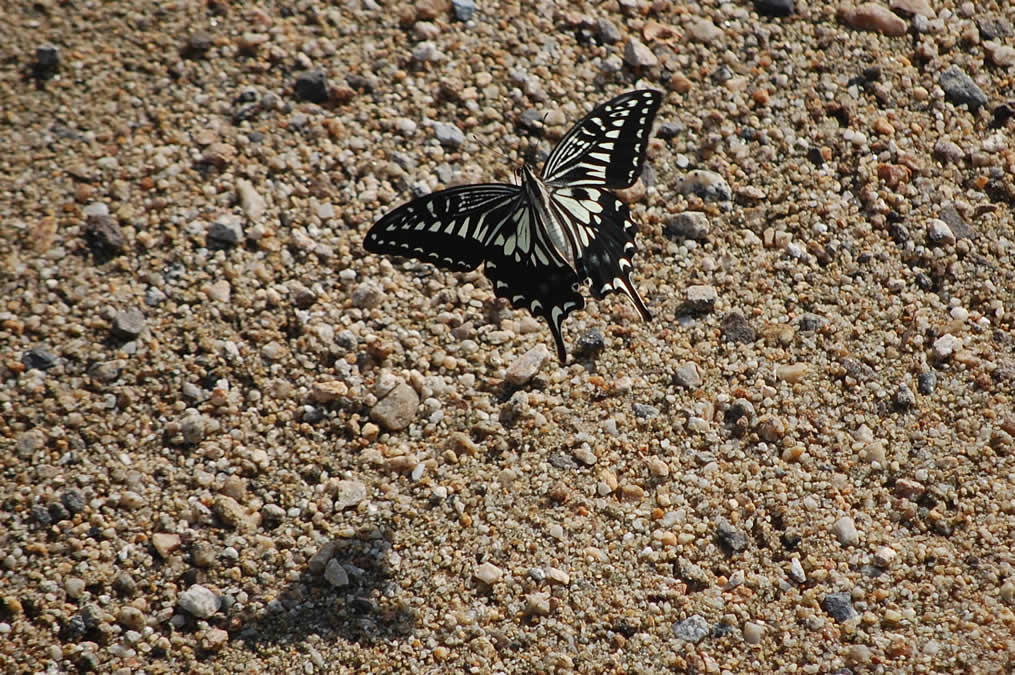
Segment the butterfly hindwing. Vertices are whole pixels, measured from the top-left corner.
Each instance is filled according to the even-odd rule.
[[[629,188],[638,178],[644,161],[653,121],[662,99],[660,92],[653,90],[637,90],[620,95],[594,109],[565,135],[553,150],[544,167],[541,178],[549,185],[587,185],[617,189]]]

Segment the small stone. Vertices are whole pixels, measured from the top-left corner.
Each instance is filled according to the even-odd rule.
[[[314,103],[325,103],[329,98],[329,87],[325,73],[321,70],[308,70],[299,72],[296,74],[293,86],[293,94],[296,99],[300,101],[306,101]]]
[[[897,390],[893,400],[895,406],[900,410],[907,410],[913,408],[916,404],[916,397],[912,390],[906,385],[902,383]]]
[[[527,595],[525,601],[525,608],[524,612],[526,616],[546,616],[550,614],[551,610],[550,594],[545,592],[535,592]]]
[[[845,516],[836,520],[832,527],[832,531],[842,546],[853,546],[857,544],[859,540],[858,533],[854,521],[851,517]]]
[[[171,554],[180,548],[181,544],[181,539],[180,535],[172,533],[163,533],[159,532],[152,535],[151,539],[153,547],[158,555],[164,560],[168,559]]]
[[[954,244],[956,240],[955,236],[948,224],[941,220],[936,218],[932,218],[928,220],[927,235],[929,243],[941,246],[949,246]]]
[[[926,487],[920,482],[913,480],[904,478],[896,479],[895,487],[895,496],[913,501],[917,501],[923,496],[926,491]]]
[[[334,540],[329,540],[323,544],[308,562],[308,570],[312,575],[317,576],[322,575],[329,561],[333,559],[338,547],[338,542]]]
[[[698,365],[693,362],[686,362],[676,368],[673,375],[673,382],[678,386],[690,389],[696,389],[701,386],[702,382],[701,371]]]
[[[91,215],[87,217],[84,233],[85,242],[98,262],[102,262],[109,258],[115,257],[123,252],[125,248],[125,241],[122,229],[116,219],[108,215]]]
[[[966,153],[955,143],[947,139],[942,138],[937,141],[934,147],[933,152],[934,156],[940,160],[948,162],[953,164],[957,164],[965,158]]]
[[[212,47],[214,43],[214,39],[212,35],[204,31],[199,30],[189,35],[181,51],[184,58],[193,59],[203,58]]]
[[[47,79],[53,76],[59,69],[61,59],[60,48],[52,44],[45,44],[36,47],[34,71],[35,75],[41,79]]]
[[[213,653],[221,651],[227,645],[229,638],[229,632],[220,628],[211,628],[202,637],[200,643],[202,648],[207,651]]]
[[[239,179],[236,184],[236,192],[240,205],[249,221],[256,221],[260,220],[266,209],[266,203],[264,199],[249,180],[243,179]]]
[[[64,582],[64,589],[68,597],[73,600],[77,600],[81,598],[85,591],[86,585],[85,581],[77,577],[67,577]]]
[[[868,2],[855,7],[844,7],[839,9],[838,14],[839,19],[853,28],[876,32],[893,37],[904,36],[907,32],[907,25],[905,21],[896,15],[888,8],[873,2]]]
[[[745,534],[735,527],[724,518],[719,518],[717,525],[717,535],[720,546],[729,553],[740,552],[744,550],[747,546],[747,538]]]
[[[794,11],[794,4],[793,0],[754,0],[755,9],[760,16],[777,17],[785,17],[791,15]]]
[[[337,559],[333,558],[327,562],[323,575],[325,580],[333,587],[337,588],[349,585],[349,577],[347,572]]]
[[[777,379],[793,384],[803,381],[809,369],[807,363],[796,363],[776,366],[775,373]]]
[[[217,556],[215,548],[209,543],[205,541],[196,541],[190,546],[191,560],[194,566],[201,569],[207,569],[211,568],[215,565]]]
[[[710,631],[708,623],[702,616],[695,614],[688,618],[675,624],[672,629],[675,636],[679,639],[696,644],[706,637]]]
[[[115,336],[127,340],[132,340],[137,338],[142,332],[145,326],[145,317],[141,310],[133,307],[132,309],[119,311],[114,316],[112,329]]]
[[[724,341],[734,343],[743,343],[748,344],[754,342],[756,338],[756,333],[754,329],[743,314],[736,309],[725,314],[720,323],[720,332]]]
[[[920,394],[929,395],[933,393],[935,389],[937,381],[937,374],[933,371],[924,371],[918,377],[918,384],[917,388]]]
[[[943,361],[948,359],[956,352],[963,348],[963,344],[962,340],[948,333],[946,333],[934,341],[932,349],[932,356],[937,361]]]
[[[426,40],[417,44],[412,50],[411,55],[413,60],[419,63],[438,63],[444,59],[444,55],[433,41]]]
[[[228,527],[239,530],[254,530],[260,525],[261,515],[259,511],[245,507],[231,497],[221,494],[216,496],[212,504],[212,510],[221,522]]]
[[[546,576],[550,583],[558,585],[567,586],[570,582],[570,576],[562,570],[552,567],[547,567],[545,571],[546,572]]]
[[[826,595],[821,601],[821,607],[838,623],[842,623],[856,618],[858,614],[852,605],[852,598],[850,592],[840,592]]]
[[[691,23],[687,30],[687,36],[690,40],[707,44],[714,43],[721,39],[725,33],[709,19],[700,19]]]
[[[995,42],[988,42],[984,44],[985,50],[991,62],[996,66],[1003,68],[1007,68],[1015,65],[1015,47]]]
[[[337,483],[335,494],[335,509],[340,510],[357,505],[366,499],[367,491],[365,484],[360,481],[354,480],[342,480]]]
[[[120,609],[117,615],[117,623],[130,630],[141,631],[146,627],[146,619],[144,613],[139,609],[133,606],[128,605]]]
[[[706,285],[692,285],[687,288],[684,307],[689,313],[700,314],[705,314],[711,312],[714,308],[718,295],[714,287]]]
[[[476,570],[475,574],[476,578],[487,585],[491,585],[498,582],[503,575],[503,571],[498,567],[488,562],[487,562],[480,565]]]
[[[791,561],[788,575],[795,583],[802,584],[806,582],[806,574],[800,561],[797,557],[793,557]]]
[[[747,644],[756,645],[760,643],[764,635],[765,629],[764,625],[749,621],[744,623],[743,634],[744,640]]]
[[[693,170],[679,180],[676,186],[676,191],[681,194],[693,194],[706,201],[726,202],[732,200],[732,191],[729,185],[723,177],[717,173],[706,170]]]
[[[370,418],[388,431],[399,431],[406,428],[415,419],[419,402],[419,396],[413,388],[404,382],[399,382],[390,392],[378,401],[370,411]]]
[[[622,34],[615,24],[607,18],[603,17],[596,21],[595,33],[600,42],[604,44],[614,44],[618,42],[622,39]]]
[[[505,373],[505,380],[512,386],[519,387],[528,383],[539,371],[551,356],[547,347],[541,343],[530,349],[512,363]]]
[[[79,488],[70,488],[62,493],[60,499],[61,503],[67,510],[70,514],[74,515],[83,511],[87,504],[84,493]]]
[[[233,214],[222,214],[208,229],[206,236],[206,245],[209,249],[218,250],[227,249],[237,244],[243,240],[244,236],[243,228],[239,218]]]
[[[473,17],[477,8],[475,0],[452,0],[452,8],[455,16],[459,21],[466,22],[470,21]]]
[[[967,105],[970,111],[975,113],[980,107],[988,103],[987,96],[965,72],[956,65],[952,65],[940,74],[938,81],[948,99],[957,105]]]
[[[631,37],[625,45],[623,59],[625,63],[634,68],[650,68],[658,65],[658,59],[651,49],[636,38]]]
[[[181,610],[197,618],[206,619],[214,615],[221,606],[221,601],[218,595],[200,584],[194,584],[178,597],[177,603]]]
[[[443,146],[453,149],[459,148],[465,141],[465,135],[458,127],[452,124],[438,122],[433,125],[435,135],[439,143]]]
[[[881,546],[875,553],[873,557],[874,564],[878,567],[884,569],[891,567],[897,557],[897,553],[890,546]]]
[[[378,284],[372,281],[364,281],[353,290],[350,296],[353,306],[358,308],[371,309],[377,307],[383,299],[383,290]]]
[[[918,16],[929,18],[936,18],[936,13],[930,5],[929,0],[892,0],[889,4],[891,10],[903,16],[909,17]]]
[[[21,363],[29,370],[34,369],[42,371],[48,370],[57,365],[58,361],[58,357],[51,351],[44,347],[34,347],[23,353]]]
[[[579,358],[595,359],[605,348],[605,338],[601,331],[597,328],[593,328],[584,332],[577,340],[575,346],[575,356]]]
[[[658,416],[660,411],[657,407],[647,404],[646,404],[636,402],[632,404],[632,410],[634,413],[636,418],[643,419],[650,419]]]
[[[709,233],[709,223],[706,213],[699,211],[686,211],[675,215],[666,223],[667,231],[678,238],[699,241],[707,240]]]
[[[430,20],[445,17],[451,6],[450,0],[419,0],[415,3],[416,15],[418,19],[425,20]]]

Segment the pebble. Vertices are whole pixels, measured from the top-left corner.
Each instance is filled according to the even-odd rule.
[[[329,100],[329,85],[325,73],[321,70],[306,70],[296,73],[293,85],[293,95],[296,100],[317,103],[323,103]]]
[[[466,22],[472,20],[477,8],[475,0],[452,0],[452,8],[455,16],[459,21]]]
[[[742,551],[747,547],[748,541],[746,535],[723,518],[719,518],[717,525],[717,535],[720,546],[728,552],[738,553]]]
[[[651,68],[657,66],[659,62],[652,50],[636,38],[632,37],[625,43],[623,60],[626,64],[635,68]]]
[[[1007,68],[1015,66],[1015,47],[995,42],[985,42],[984,47],[990,61],[996,66],[1003,68]]]
[[[932,355],[935,360],[940,362],[949,359],[952,355],[963,347],[963,343],[961,339],[950,334],[946,333],[935,340],[932,349]]]
[[[793,0],[754,0],[754,6],[759,15],[770,17],[783,17],[790,16],[795,10]]]
[[[79,600],[85,592],[86,584],[84,580],[78,577],[67,577],[64,582],[64,589],[68,597],[73,600]]]
[[[696,644],[709,635],[710,628],[706,620],[701,615],[695,614],[682,621],[675,623],[672,629],[675,637],[682,640]]]
[[[920,16],[928,18],[932,18],[936,17],[936,13],[929,3],[929,0],[892,0],[889,4],[891,10],[904,16]]]
[[[236,188],[237,196],[243,211],[249,221],[253,222],[260,221],[264,214],[267,207],[266,201],[254,187],[250,181],[245,179],[239,179],[236,184]]]
[[[367,493],[366,485],[362,482],[357,480],[339,480],[335,489],[335,508],[341,510],[358,505],[366,499]]]
[[[709,222],[705,213],[700,211],[687,211],[675,215],[667,221],[666,226],[668,232],[678,238],[699,241],[707,241],[709,233]]]
[[[954,244],[956,240],[955,236],[948,224],[942,220],[935,218],[928,219],[927,232],[928,242],[935,245],[942,246],[949,246]]]
[[[21,363],[28,369],[36,369],[41,371],[45,371],[50,369],[57,365],[58,361],[58,357],[51,351],[44,347],[34,347],[22,354]]]
[[[420,63],[437,63],[443,61],[445,57],[442,51],[438,48],[434,42],[430,41],[424,41],[416,45],[412,50],[411,55],[413,60]]]
[[[226,249],[234,246],[243,240],[244,232],[242,224],[239,218],[233,214],[222,214],[209,226],[206,236],[206,246],[210,249]]]
[[[136,631],[142,631],[145,627],[147,622],[144,613],[138,608],[131,606],[125,606],[120,609],[117,615],[117,623],[125,628]]]
[[[539,344],[527,351],[510,365],[505,374],[505,381],[511,385],[517,387],[523,386],[529,382],[552,356],[545,344]]]
[[[918,375],[918,384],[917,388],[919,393],[925,395],[933,394],[937,381],[937,374],[933,371],[924,371]]]
[[[524,614],[527,616],[548,616],[551,612],[550,594],[545,592],[535,592],[527,595],[525,599],[525,607]]]
[[[420,400],[416,391],[410,386],[400,381],[389,393],[377,402],[370,411],[370,419],[377,423],[384,429],[388,431],[399,431],[406,428],[415,419]]]
[[[795,364],[778,365],[775,370],[775,377],[779,380],[794,384],[802,382],[805,378],[809,370],[807,363],[793,363]]]
[[[693,362],[686,362],[676,368],[673,375],[673,382],[678,386],[688,389],[698,389],[702,383],[701,371],[698,365]]]
[[[955,164],[960,163],[965,157],[965,152],[955,143],[947,139],[942,138],[937,141],[933,150],[934,156],[940,160]]]
[[[115,257],[125,250],[126,244],[122,229],[117,221],[109,215],[91,215],[87,217],[85,231],[85,240],[98,262],[105,262],[107,258]]]
[[[475,577],[487,585],[492,585],[498,582],[503,577],[503,570],[489,562],[482,563],[484,564],[479,565],[475,572]]]
[[[465,141],[465,135],[456,125],[438,122],[433,127],[435,135],[439,143],[443,146],[454,149],[460,147]]]
[[[855,546],[859,541],[859,536],[854,521],[851,517],[845,516],[835,521],[832,527],[832,531],[842,546]]]
[[[907,34],[907,25],[905,21],[896,15],[888,8],[876,3],[869,2],[853,7],[841,7],[838,11],[838,16],[841,21],[854,28],[876,32],[893,37],[900,37]]]
[[[838,623],[843,623],[849,621],[858,617],[858,612],[853,608],[851,594],[847,592],[840,592],[828,594],[821,600],[821,608]]]
[[[221,606],[221,601],[218,595],[200,584],[195,584],[179,595],[177,602],[180,609],[194,617],[201,619],[209,618],[218,612]]]
[[[709,313],[714,309],[718,296],[716,289],[711,286],[705,285],[691,285],[686,288],[685,293],[685,302],[684,307],[689,313],[698,314],[705,314]]]
[[[756,337],[756,333],[754,329],[743,314],[737,310],[733,310],[724,315],[720,323],[720,332],[724,341],[734,343],[743,343],[747,344],[755,342]]]
[[[332,558],[326,564],[323,576],[326,581],[334,588],[346,587],[350,582],[349,576],[347,572],[337,559]]]
[[[800,561],[797,557],[793,557],[791,560],[788,576],[797,584],[801,584],[805,583],[807,579],[805,571]]]
[[[605,338],[602,332],[597,328],[592,328],[581,334],[575,344],[574,353],[577,358],[593,359],[600,355],[604,350],[606,346]]]
[[[907,410],[913,408],[917,403],[915,395],[908,385],[902,383],[897,390],[893,400],[896,407],[901,410]]]
[[[122,339],[131,340],[135,339],[141,334],[145,327],[145,317],[141,310],[137,308],[130,308],[132,309],[118,311],[115,315],[113,321],[112,330],[114,335]]]
[[[874,564],[880,568],[887,569],[891,567],[897,557],[897,552],[889,546],[881,546],[875,553],[873,557]]]
[[[686,35],[692,41],[709,44],[718,42],[724,35],[723,31],[718,27],[709,19],[699,19],[694,21],[688,26]]]
[[[938,78],[938,82],[948,99],[957,105],[966,105],[970,111],[975,113],[978,109],[988,103],[987,97],[975,82],[958,66],[952,65],[942,72]]]
[[[597,38],[604,44],[614,44],[620,41],[623,36],[620,31],[612,21],[605,17],[602,17],[597,20],[595,29]]]
[[[151,536],[152,545],[156,552],[163,560],[168,559],[171,554],[180,548],[182,542],[181,538],[178,534],[172,533],[156,532]]]
[[[675,188],[678,193],[685,195],[692,194],[706,201],[726,202],[732,200],[732,191],[729,185],[723,177],[717,173],[701,169],[691,171],[678,181]]]
[[[338,547],[338,542],[334,540],[327,540],[308,561],[308,570],[312,575],[317,576],[322,575],[329,561],[334,557]]]

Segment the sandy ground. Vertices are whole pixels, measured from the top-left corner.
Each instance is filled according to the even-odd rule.
[[[8,2],[0,31],[0,435],[4,470],[0,482],[0,662],[5,672],[454,672],[1009,672],[1015,651],[1015,333],[1012,117],[1015,9],[1007,3],[897,1],[855,9],[800,2],[787,17],[759,14],[752,2],[541,4],[442,3],[71,2]],[[546,325],[496,299],[482,271],[453,275],[421,263],[366,255],[360,243],[371,222],[412,195],[459,183],[509,180],[524,160],[538,165],[573,121],[610,96],[645,86],[665,92],[642,182],[626,195],[640,228],[635,280],[655,318],[644,323],[620,296],[590,302],[563,325],[571,359],[559,367]]]

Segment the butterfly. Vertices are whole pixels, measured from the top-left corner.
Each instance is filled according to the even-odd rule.
[[[568,314],[585,306],[579,287],[587,282],[597,300],[612,292],[625,293],[645,321],[652,317],[631,279],[637,228],[626,205],[611,191],[631,187],[641,174],[654,119],[663,96],[656,90],[635,90],[620,95],[596,107],[567,132],[551,152],[539,176],[526,164],[518,171],[518,184],[481,184],[465,185],[431,193],[402,205],[380,218],[367,232],[363,244],[366,251],[420,259],[450,270],[469,271],[482,264],[496,295],[548,322],[559,360],[564,365],[567,356],[561,326]]]

